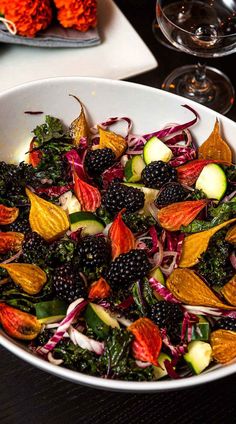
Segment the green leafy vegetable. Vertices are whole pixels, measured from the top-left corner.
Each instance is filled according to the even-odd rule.
[[[88,374],[93,375],[98,375],[97,363],[97,359],[98,359],[97,355],[92,352],[88,350],[83,349],[69,341],[70,342],[61,341],[55,348],[53,352],[55,357],[63,360],[63,366],[67,367],[67,368]]]
[[[100,358],[99,362],[101,367],[104,368],[105,375],[110,378],[117,378],[127,380],[136,380],[141,381],[148,380],[152,380],[153,377],[152,372],[152,367],[148,367],[144,369],[139,368],[134,360],[130,356],[131,342],[132,344],[133,336],[129,332],[121,330],[114,329],[107,338],[105,348],[105,352]]]
[[[213,219],[211,221],[195,220],[187,226],[181,228],[181,232],[182,231],[186,233],[196,233],[198,232],[207,230],[228,220],[234,217],[236,213],[236,197],[234,197],[231,201],[223,203],[216,207],[210,207],[208,211],[209,216]]]
[[[149,307],[157,302],[156,298],[154,298],[153,293],[153,292],[147,279],[142,280],[144,281],[139,281],[134,284],[132,290],[134,301],[137,306],[137,310],[141,312],[142,316],[146,316],[148,312]]]
[[[234,271],[231,265],[229,258],[231,251],[231,247],[229,243],[225,241],[225,235],[227,230],[223,229],[214,235],[211,240],[209,246],[207,250],[202,256],[196,268],[198,273],[205,278],[210,286],[221,287],[234,275]]]
[[[127,213],[127,212],[122,215],[123,220],[133,233],[141,233],[145,232],[151,227],[156,224],[156,223],[155,219],[151,216],[142,215],[136,212],[137,213]]]
[[[58,139],[64,137],[65,133],[64,131],[62,122],[57,118],[47,115],[46,115],[45,119],[45,123],[39,125],[32,131],[35,136],[37,143],[40,145],[53,139]]]

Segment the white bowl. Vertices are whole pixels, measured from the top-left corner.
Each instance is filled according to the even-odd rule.
[[[0,120],[1,124],[0,137],[0,160],[15,162],[23,159],[31,138],[31,131],[37,124],[42,122],[43,115],[30,115],[23,112],[28,111],[42,111],[47,114],[60,118],[68,125],[80,113],[80,105],[68,94],[73,94],[79,97],[87,109],[91,124],[102,122],[109,117],[120,116],[128,116],[134,121],[133,131],[140,134],[158,129],[167,123],[174,122],[185,123],[193,118],[192,113],[180,106],[187,103],[200,113],[200,121],[191,130],[199,145],[207,138],[213,127],[217,115],[212,110],[164,91],[136,84],[111,80],[78,77],[66,78],[60,78],[41,80],[16,87],[0,94]],[[29,352],[25,346],[7,336],[4,332],[0,330],[0,344],[19,357],[43,370],[74,382],[99,388],[120,391],[152,392],[191,387],[199,384],[206,383],[230,375],[236,371],[236,364],[221,366],[214,370],[204,374],[178,380],[174,380],[151,382],[129,382],[104,379],[90,376],[53,365]],[[223,135],[235,150],[236,123],[223,116],[218,116],[222,125]]]

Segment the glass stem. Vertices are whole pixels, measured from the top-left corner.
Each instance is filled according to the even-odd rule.
[[[196,69],[195,73],[192,78],[190,82],[191,87],[190,90],[204,93],[210,89],[210,85],[208,79],[207,81],[206,72],[206,68],[205,64],[202,64],[198,63],[196,67]]]

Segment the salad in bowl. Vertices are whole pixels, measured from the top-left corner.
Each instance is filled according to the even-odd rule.
[[[198,148],[191,131],[201,118],[189,105],[182,106],[192,113],[192,120],[184,123],[168,123],[162,128],[143,134],[134,134],[132,130],[132,117],[114,117],[90,125],[85,104],[74,96],[81,109],[80,115],[67,128],[58,117],[47,115],[34,130],[25,161],[15,164],[0,161],[0,324],[7,335],[25,344],[32,353],[54,365],[105,379],[133,381],[152,381],[190,377],[234,361],[236,357],[236,281],[235,277],[236,211],[236,169],[231,148],[223,138],[218,120],[205,142]],[[116,129],[117,123],[121,124],[123,133]]]

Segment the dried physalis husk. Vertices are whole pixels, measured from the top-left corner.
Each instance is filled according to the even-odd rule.
[[[228,230],[225,238],[226,240],[227,241],[232,244],[236,244],[236,225],[233,226]]]
[[[227,283],[225,284],[221,290],[221,293],[228,302],[232,305],[236,306],[236,275],[234,275],[232,279]]]
[[[21,249],[24,238],[24,234],[23,233],[15,232],[0,232],[0,254],[4,254],[9,252],[10,251],[16,252],[20,250]]]
[[[99,127],[99,135],[100,137],[98,146],[94,146],[95,148],[99,148],[101,149],[106,148],[110,148],[114,153],[116,157],[117,158],[118,158],[124,153],[127,148],[128,145],[126,141],[122,136],[110,131],[102,129],[103,128]]]
[[[198,151],[198,155],[199,159],[210,159],[223,161],[228,164],[230,165],[232,162],[232,152],[230,148],[227,143],[223,140],[220,134],[219,126],[219,122],[217,119],[212,132],[206,141],[199,147]]]
[[[21,311],[6,304],[0,302],[0,322],[4,329],[8,335],[17,339],[24,340],[31,340],[35,339],[40,332],[42,326],[36,317],[28,313]]]
[[[236,218],[232,218],[234,219],[229,220],[214,227],[208,230],[193,234],[189,236],[185,237],[183,244],[182,252],[180,261],[179,266],[185,268],[191,267],[195,265],[198,261],[200,257],[207,249],[210,240],[213,235],[218,231],[228,225],[235,222]]]
[[[234,308],[221,302],[210,289],[201,278],[194,273],[194,271],[187,269],[182,269],[176,268],[171,274],[168,278],[166,284],[168,288],[176,298],[184,304],[193,305],[213,307],[217,307],[225,309],[234,309]]]
[[[36,265],[32,264],[16,263],[11,263],[7,264],[0,264],[0,268],[6,269],[12,280],[24,290],[27,294],[34,295],[39,293],[43,287],[47,280],[46,273],[40,268]]]
[[[62,208],[47,201],[41,198],[32,192],[28,189],[26,189],[26,193],[29,198],[31,205],[29,219],[30,224],[32,231],[36,232],[43,238],[47,241],[52,241],[64,235],[69,228],[69,222],[68,217],[66,213]]]
[[[76,96],[72,95],[79,103],[81,107],[81,111],[79,117],[74,120],[71,124],[69,130],[70,130],[70,134],[73,140],[73,144],[77,146],[79,146],[81,139],[82,138],[86,137],[87,139],[89,136],[89,127],[86,118],[83,105],[79,99]]]
[[[212,348],[212,355],[215,360],[220,363],[224,364],[229,362],[235,359],[236,357],[236,332],[231,331],[222,329],[218,329],[220,330],[213,331],[211,334],[210,341]]]
[[[19,209],[15,207],[7,207],[3,205],[0,205],[0,225],[7,225],[13,223],[17,218],[19,214]]]

